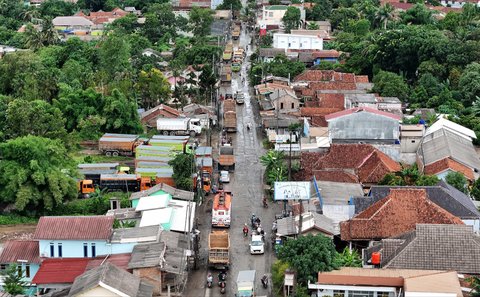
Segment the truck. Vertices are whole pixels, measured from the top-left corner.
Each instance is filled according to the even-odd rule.
[[[212,211],[212,227],[225,227],[229,229],[231,222],[232,194],[231,192],[221,190],[218,191],[213,200]]]
[[[198,174],[195,174],[194,188],[196,191],[198,183],[203,185],[203,190],[207,196],[210,191],[211,191],[211,179],[213,172],[213,161],[212,157],[209,157],[203,156],[201,157],[197,157],[196,160],[196,166],[198,169]],[[199,181],[199,177],[201,178]]]
[[[241,69],[241,62],[237,60],[234,60],[232,63],[232,64],[231,68],[233,72],[239,72]]]
[[[152,179],[147,177],[142,177],[138,174],[101,174],[99,187],[101,190],[106,189],[109,191],[123,191],[134,192],[146,190],[152,187]]]
[[[228,132],[236,132],[236,123],[237,119],[236,116],[236,112],[230,111],[226,112],[224,112],[224,129]]]
[[[239,25],[235,25],[235,26],[232,32],[232,36],[233,40],[238,40],[240,36],[241,32],[241,29]]]
[[[202,129],[201,124],[199,119],[183,118],[157,118],[157,129],[161,134],[166,135],[189,135],[193,137],[196,135],[200,134]]]
[[[224,62],[227,63],[232,59],[233,53],[233,46],[230,42],[229,44],[227,44],[225,48],[223,53],[223,57],[222,57]]]
[[[228,99],[224,100],[223,111],[226,112],[236,112],[236,106],[234,98],[233,100],[233,95],[229,94],[230,98],[231,99]]]
[[[222,71],[221,69],[220,77],[221,83],[227,84],[231,83],[231,79],[232,71],[230,66],[223,66]]]
[[[240,297],[251,297],[256,296],[255,293],[255,279],[256,271],[254,270],[245,270],[243,271],[239,271],[237,278],[236,285],[237,287],[235,296]]]
[[[209,235],[209,239],[208,246],[209,244],[208,265],[209,267],[219,269],[228,269],[230,263],[230,259],[229,250],[230,246],[229,233],[225,231],[212,231]]]
[[[144,143],[144,140],[137,135],[123,134],[104,134],[99,140],[98,145],[99,151],[107,156],[118,156],[120,155],[129,156],[133,155],[136,147]]]
[[[220,148],[220,152],[218,161],[219,169],[220,170],[234,171],[235,167],[235,160],[234,151],[233,147],[229,146],[221,146]]]

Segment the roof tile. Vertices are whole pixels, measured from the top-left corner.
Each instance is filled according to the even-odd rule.
[[[472,169],[450,158],[445,158],[438,161],[425,166],[424,173],[428,175],[435,175],[443,172],[449,169],[463,174],[465,177],[471,181],[475,180],[474,174]]]
[[[43,261],[38,271],[33,278],[32,282],[38,285],[45,284],[58,284],[73,283],[76,277],[80,275],[85,272],[88,262],[91,260],[87,258],[51,258],[43,260]]]

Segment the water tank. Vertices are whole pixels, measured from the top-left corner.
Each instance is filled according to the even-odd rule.
[[[380,252],[373,252],[372,255],[371,259],[371,263],[374,265],[380,265],[381,257],[381,256]]]

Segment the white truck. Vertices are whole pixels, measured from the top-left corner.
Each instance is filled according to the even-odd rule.
[[[202,129],[200,119],[182,118],[158,118],[157,121],[157,129],[161,134],[166,135],[187,135],[194,136],[200,134]]]
[[[237,292],[234,296],[241,297],[251,297],[255,296],[255,277],[256,271],[254,270],[247,270],[243,271],[239,271],[236,284],[237,286]]]

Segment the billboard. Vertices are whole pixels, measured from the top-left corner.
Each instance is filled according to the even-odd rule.
[[[287,200],[306,200],[310,199],[310,182],[275,182],[274,187],[274,201]]]

